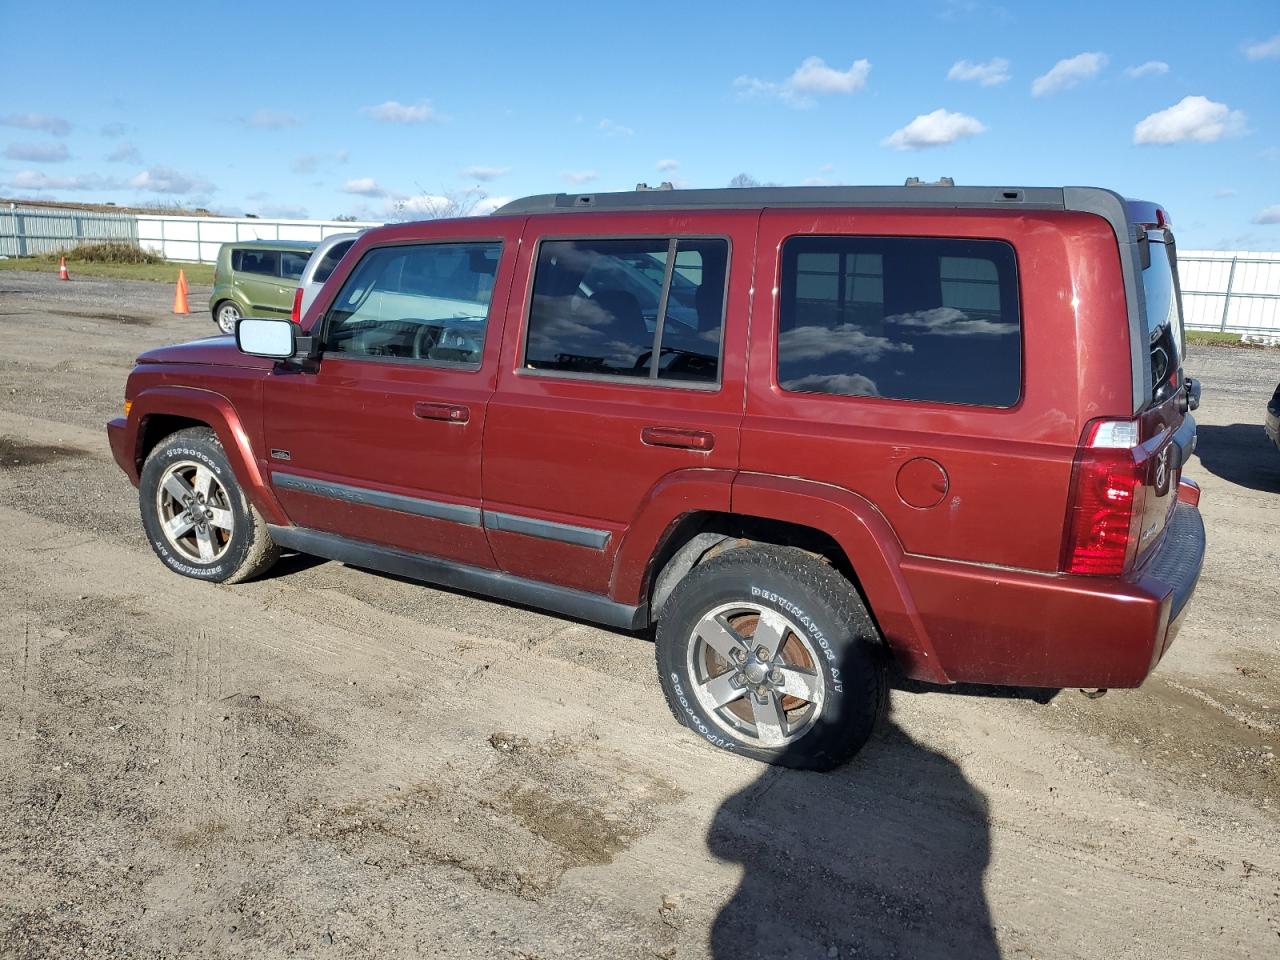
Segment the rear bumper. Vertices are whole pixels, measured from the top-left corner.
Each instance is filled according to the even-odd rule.
[[[1175,638],[1200,575],[1205,548],[1204,526],[1197,507],[1182,502],[1177,505],[1163,541],[1142,568],[1122,578],[1099,578],[1025,572],[921,558],[906,558],[902,568],[923,625],[950,681],[1045,687],[1136,687],[1148,676]]]

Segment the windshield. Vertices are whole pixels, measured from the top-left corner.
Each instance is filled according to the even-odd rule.
[[[1178,389],[1184,342],[1182,313],[1173,238],[1165,230],[1148,230],[1145,238],[1150,258],[1142,273],[1146,305],[1145,328],[1147,332],[1152,373],[1152,398],[1159,401]]]

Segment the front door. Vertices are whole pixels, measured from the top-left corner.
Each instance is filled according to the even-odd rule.
[[[482,236],[460,238],[445,225],[416,225],[380,244],[352,251],[353,266],[331,278],[341,286],[312,328],[323,344],[318,366],[306,372],[280,366],[266,381],[264,410],[265,460],[273,486],[291,521],[299,526],[484,567],[494,566],[482,525],[480,493],[481,450],[487,407],[495,382],[501,325],[489,319],[502,317],[521,222],[497,221]]]

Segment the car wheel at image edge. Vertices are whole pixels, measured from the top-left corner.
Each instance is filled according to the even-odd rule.
[[[887,706],[885,656],[880,637],[855,589],[845,577],[814,555],[790,547],[752,546],[733,549],[698,564],[675,588],[662,610],[655,642],[661,685],[676,719],[719,748],[773,764],[803,769],[826,770],[845,762],[865,744]]]
[[[151,451],[140,474],[139,499],[142,520],[150,545],[166,567],[182,575],[211,582],[237,583],[265,572],[277,559],[279,551],[267,531],[265,521],[245,498],[215,433],[207,428],[190,428],[169,435]]]
[[[236,324],[241,315],[237,305],[233,301],[225,300],[217,305],[214,311],[214,321],[222,333],[234,336]]]

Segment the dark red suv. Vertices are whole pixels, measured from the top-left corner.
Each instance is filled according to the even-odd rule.
[[[489,217],[388,226],[362,234],[301,321],[242,319],[236,336],[159,349],[141,357],[126,386],[126,417],[107,426],[116,460],[139,487],[143,525],[158,556],[178,574],[231,583],[263,573],[283,547],[638,631],[654,625],[660,679],[677,718],[717,746],[768,761],[819,768],[837,764],[864,743],[884,702],[887,659],[918,681],[1119,688],[1141,684],[1175,636],[1198,577],[1205,547],[1196,486],[1180,474],[1194,447],[1197,386],[1182,374],[1183,335],[1172,235],[1162,210],[1095,188],[961,188],[935,185],[894,188],[779,188],[541,196],[513,202]]]

